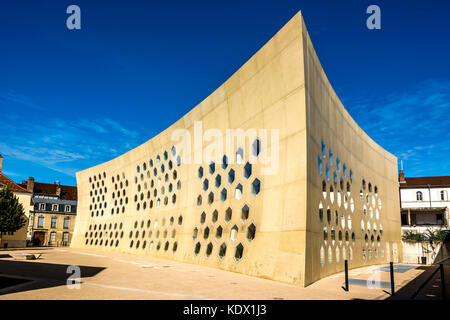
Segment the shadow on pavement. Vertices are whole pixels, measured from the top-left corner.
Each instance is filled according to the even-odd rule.
[[[412,280],[407,284],[397,291],[396,291],[394,296],[390,296],[385,300],[408,300],[413,298],[413,297],[424,283],[428,282],[427,281],[433,273],[437,267],[431,266],[420,266],[415,269],[418,270],[425,270],[422,273]]]
[[[73,271],[68,273],[68,267],[71,265],[59,264],[55,264],[27,261],[5,260],[0,260],[0,295],[33,290],[66,285],[68,277],[73,276]],[[101,267],[79,266],[81,273],[81,279],[95,276],[106,268]],[[7,284],[12,283],[12,286]]]

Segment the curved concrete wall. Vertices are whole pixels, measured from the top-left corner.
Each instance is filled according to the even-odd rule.
[[[357,124],[345,109],[330,84],[321,66],[305,27],[303,23],[303,44],[305,69],[308,166],[307,253],[305,275],[307,284],[334,273],[343,271],[345,258],[349,263],[349,268],[384,263],[391,261],[398,262],[401,255],[401,231],[397,166],[397,158],[375,143]]]
[[[301,14],[298,13],[261,49],[218,89],[186,115],[166,130],[142,145],[113,160],[77,173],[78,193],[78,212],[72,247],[117,251],[158,257],[209,266],[304,286],[324,276],[343,269],[343,252],[353,248],[350,267],[387,262],[390,250],[380,252],[387,244],[400,242],[400,228],[396,179],[396,158],[377,145],[358,127],[345,110],[326,79],[310,42]],[[322,184],[324,176],[327,190],[332,184],[337,193],[339,186],[332,183],[332,174],[337,165],[330,166],[331,180],[326,182],[325,168],[319,175],[318,162],[323,140],[328,157],[321,157],[324,169],[328,160],[329,146],[353,174],[349,199],[353,199],[353,212],[350,208],[350,200],[344,204],[342,191],[339,207],[336,200],[331,203],[329,190],[324,199]],[[377,195],[372,191],[376,204],[380,198],[382,205],[369,221],[383,226],[383,234],[371,231],[367,247],[359,220],[364,220],[363,205],[358,198],[363,178],[378,189]],[[235,141],[233,148],[222,148],[214,153],[217,157],[212,167],[210,160],[196,161],[200,150],[209,150],[214,133],[226,137],[228,129],[257,130],[255,135],[249,135],[245,141]],[[319,203],[352,218],[352,227],[334,225],[325,218],[320,220]],[[201,129],[205,133],[212,128],[216,130],[199,142],[192,142],[188,152],[176,137],[181,128],[194,139]],[[339,230],[355,233],[355,242],[338,241]],[[335,240],[324,240],[324,227],[330,237],[334,227]],[[225,166],[220,161],[225,154],[229,159]],[[370,238],[373,233],[376,237],[372,248]],[[375,240],[380,234],[380,247]],[[320,257],[324,251],[326,263]],[[258,140],[261,148],[254,148]],[[364,246],[366,258],[362,258]]]

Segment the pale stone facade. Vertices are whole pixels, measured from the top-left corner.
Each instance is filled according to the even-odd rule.
[[[78,215],[71,247],[112,250],[200,264],[269,279],[305,286],[323,277],[344,270],[344,260],[348,259],[350,268],[399,260],[401,249],[397,167],[397,159],[378,145],[363,132],[344,108],[328,81],[315,52],[300,13],[298,13],[260,50],[220,87],[196,107],[166,130],[142,145],[110,161],[77,173],[78,193]],[[187,129],[194,137],[197,121],[201,121],[203,130],[218,129],[224,135],[227,128],[280,130],[277,142],[265,141],[259,149],[259,140],[249,138],[243,146],[238,144],[231,154],[223,151],[230,163],[185,163],[180,160],[180,151],[171,137],[177,129]],[[275,150],[279,161],[278,170],[273,174],[262,174],[267,165],[258,162],[250,164],[249,159]],[[202,145],[195,145],[191,155],[199,148],[206,148],[210,142],[203,140]]]
[[[446,230],[450,233],[450,202],[449,198],[450,188],[450,176],[407,177],[404,176],[403,170],[401,170],[399,176],[401,208],[401,228],[403,236],[408,232],[427,235],[430,231],[435,232]],[[407,240],[403,240],[403,261],[406,263],[415,263],[430,264],[439,263],[447,259],[450,255],[450,244],[448,240],[442,243],[426,241],[418,242]]]
[[[32,195],[32,205],[28,228],[28,238],[34,246],[42,245],[49,246],[69,246],[73,235],[74,228],[77,210],[77,188],[73,186],[62,185],[58,183],[49,183],[35,182],[33,177],[29,177],[27,181],[22,181],[19,186],[29,191]]]
[[[26,217],[27,221],[25,225],[20,229],[14,232],[10,232],[0,233],[0,248],[13,248],[26,247],[27,235],[27,227],[30,216],[30,212],[32,211],[32,207],[31,198],[32,194],[25,189],[20,186],[7,177],[2,171],[3,163],[3,157],[4,156],[0,155],[0,189],[8,187],[18,199],[19,203],[23,206],[24,213]]]
[[[76,217],[76,212],[72,208],[76,206],[76,201],[60,201],[57,197],[45,196],[47,199],[41,199],[45,197],[33,196],[34,207],[32,213],[31,225],[32,235],[32,241],[34,245],[53,246],[69,246],[72,238]],[[55,206],[59,209],[54,209],[49,201],[63,203]],[[46,206],[48,208],[41,208],[42,205]],[[65,210],[68,206],[69,210]]]
[[[13,191],[14,195],[18,198],[24,209],[25,214],[27,222],[23,227],[15,232],[5,233],[0,236],[0,247],[5,248],[21,248],[26,247],[27,233],[27,227],[31,209],[32,209],[31,202],[31,194],[25,192]]]

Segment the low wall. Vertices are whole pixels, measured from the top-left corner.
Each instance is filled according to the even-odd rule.
[[[0,240],[0,248],[5,248],[5,245],[7,245],[7,248],[21,248],[26,247],[26,240],[10,240],[2,239],[4,240]]]
[[[430,242],[424,242],[402,241],[403,249],[403,263],[423,263],[421,259],[426,258],[426,264],[431,264],[438,263],[443,260],[450,258],[450,247],[449,243],[436,243],[430,244]]]

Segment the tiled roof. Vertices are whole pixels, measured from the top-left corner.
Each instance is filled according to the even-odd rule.
[[[65,200],[57,198],[49,199],[50,198],[45,198],[42,196],[33,196],[32,200],[33,200],[34,203],[47,203],[54,204],[73,205],[77,205],[77,201],[71,200]]]
[[[405,179],[406,183],[400,183],[401,188],[402,187],[423,186],[431,185],[429,186],[449,186],[450,188],[450,176],[431,176],[427,177],[405,177]]]
[[[15,192],[22,192],[29,193],[26,188],[24,188],[21,186],[17,184],[6,176],[6,175],[1,172],[0,173],[0,187],[7,187],[10,189]]]
[[[32,193],[39,194],[49,194],[56,195],[56,189],[58,185],[56,184],[34,182],[34,192]],[[77,199],[77,187],[75,186],[60,185],[61,189],[61,193],[60,198],[62,200],[69,200],[76,201]],[[28,181],[24,181],[19,185],[23,187],[23,188],[27,188]]]
[[[447,207],[402,207],[401,210],[405,212],[406,211],[410,210],[411,211],[431,212],[437,213],[436,212],[446,211]]]

